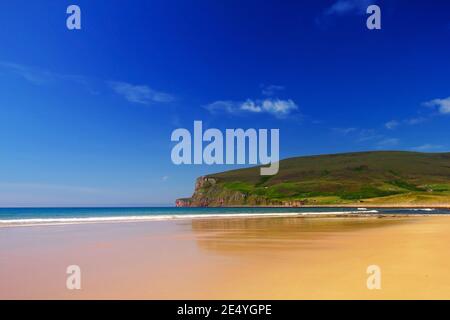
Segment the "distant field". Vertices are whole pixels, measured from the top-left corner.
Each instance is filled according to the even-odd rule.
[[[428,153],[388,151],[367,152],[312,156],[291,158],[280,161],[280,169],[278,174],[273,176],[260,176],[258,167],[230,171],[209,175],[200,179],[193,197],[188,199],[193,206],[202,205],[212,206],[226,205],[339,205],[365,203],[375,205],[420,205],[427,204],[441,205],[450,204],[450,153]]]

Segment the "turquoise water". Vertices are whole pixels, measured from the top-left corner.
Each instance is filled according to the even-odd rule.
[[[331,214],[346,213],[389,213],[412,214],[416,213],[427,214],[450,214],[450,210],[446,209],[434,209],[430,208],[416,209],[400,209],[394,208],[390,209],[382,208],[373,209],[357,208],[186,208],[164,207],[130,207],[126,208],[122,207],[114,208],[0,208],[0,225],[23,224],[69,223],[97,222],[108,221],[123,221],[162,220],[224,216],[222,217],[272,215],[270,216],[285,215]]]

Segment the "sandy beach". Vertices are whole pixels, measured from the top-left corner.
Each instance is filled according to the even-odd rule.
[[[0,228],[0,299],[262,299],[450,299],[450,216],[431,217],[360,217],[321,217],[219,218],[121,223],[108,223]],[[66,285],[66,267],[77,264],[81,268],[82,290],[67,290]],[[367,276],[366,270],[369,265],[378,265],[381,270],[381,290],[369,290],[366,285]]]

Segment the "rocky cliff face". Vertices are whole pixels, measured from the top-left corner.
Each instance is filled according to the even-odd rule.
[[[213,178],[202,176],[197,179],[195,185],[195,189],[193,194],[191,198],[182,198],[176,200],[176,207],[198,207],[217,206],[221,206],[221,201],[215,197],[220,193],[216,185],[217,181]]]
[[[269,200],[264,197],[252,194],[250,195],[239,191],[231,190],[224,188],[220,181],[216,178],[205,176],[197,178],[195,185],[195,190],[191,198],[181,198],[176,200],[176,207],[210,207],[233,206],[300,206],[302,205],[301,201],[291,201],[287,202],[285,201]]]

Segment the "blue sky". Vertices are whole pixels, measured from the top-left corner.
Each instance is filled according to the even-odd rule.
[[[280,158],[302,155],[371,150],[410,150],[434,152],[449,151],[450,95],[450,4],[446,2],[339,0],[307,1],[136,1],[29,1],[18,0],[1,3],[0,9],[0,206],[163,205],[192,193],[195,178],[201,175],[233,168],[233,166],[175,166],[170,159],[172,130],[181,127],[191,129],[195,120],[202,120],[205,127],[224,128],[280,128]],[[374,2],[382,9],[382,30],[369,31],[366,27],[365,8]],[[66,28],[66,7],[71,4],[79,4],[82,14],[82,30],[70,31]]]

